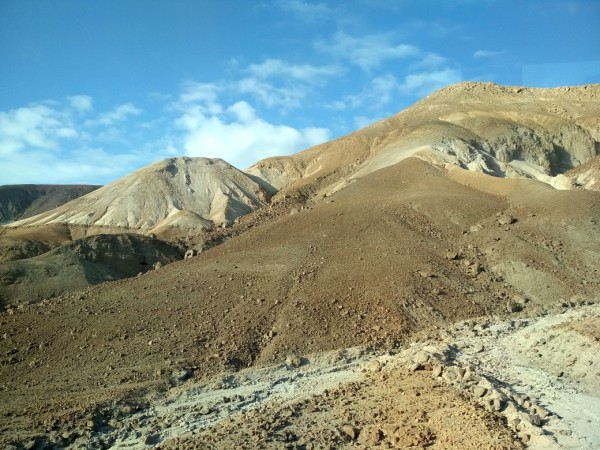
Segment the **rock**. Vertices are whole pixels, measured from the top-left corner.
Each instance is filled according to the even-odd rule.
[[[188,249],[185,254],[184,257],[184,259],[188,259],[193,257],[197,255],[197,250],[195,249]]]
[[[432,370],[432,376],[436,378],[442,375],[443,371],[443,366],[441,365],[435,365]]]
[[[535,412],[539,417],[544,418],[545,418],[551,415],[551,413],[546,409],[540,406],[536,406],[535,408]]]
[[[511,216],[506,214],[503,214],[499,216],[497,220],[498,224],[503,225],[508,225],[512,224],[516,222],[516,220],[515,218]]]
[[[144,442],[147,445],[155,445],[159,443],[160,443],[160,436],[157,434],[151,434],[147,436]]]
[[[364,365],[362,369],[363,372],[371,373],[375,373],[381,371],[382,366],[380,361],[378,360],[372,360]]]
[[[183,369],[176,370],[172,372],[170,379],[172,386],[176,386],[181,384],[187,380],[192,376],[193,372],[191,369],[187,368],[181,368]]]
[[[430,358],[430,355],[423,351],[420,351],[414,355],[413,358],[413,362],[417,363],[424,364],[428,362]]]
[[[37,440],[35,439],[29,441],[23,446],[24,450],[32,450],[37,447]]]
[[[414,362],[416,363],[412,363],[408,368],[410,371],[415,372],[413,371],[423,370],[424,368],[423,364]]]
[[[502,407],[502,402],[500,398],[494,398],[492,399],[491,399],[488,405],[489,405],[490,410],[494,412],[498,412],[501,411]]]
[[[452,370],[445,370],[442,375],[442,378],[447,382],[452,384],[453,383],[459,379],[458,375]]]
[[[454,260],[458,259],[459,255],[458,252],[452,251],[447,251],[445,257],[449,260]]]
[[[360,439],[361,443],[365,444],[370,447],[377,445],[381,441],[383,437],[383,431],[378,428],[372,428],[365,433],[363,432],[360,433]]]
[[[517,418],[512,419],[510,422],[510,424],[513,430],[514,431],[516,432],[521,430],[521,419],[517,417]]]
[[[358,436],[359,434],[359,430],[353,426],[349,424],[345,424],[347,425],[342,426],[341,430],[342,434],[348,436],[351,440],[355,440]]]
[[[538,414],[530,414],[528,418],[531,424],[537,427],[541,427],[543,423],[542,419],[541,418]]]
[[[153,263],[153,269],[156,270],[160,270],[158,269],[162,268],[162,263],[160,261]]]
[[[463,375],[463,381],[468,382],[479,382],[481,378],[480,377],[475,371],[476,370],[472,367],[468,367]]]
[[[523,308],[521,304],[510,298],[507,302],[506,308],[509,313],[513,313],[521,311]]]
[[[480,398],[485,396],[487,392],[487,390],[485,387],[481,386],[475,386],[473,390],[473,394],[475,397],[476,398]]]
[[[467,269],[469,274],[472,276],[476,276],[483,271],[483,267],[478,263],[474,263],[470,265],[469,265]]]
[[[301,366],[303,362],[301,357],[300,357],[295,354],[291,354],[287,356],[286,361],[286,366],[290,369],[297,368]]]
[[[207,415],[211,413],[212,411],[212,409],[207,405],[203,405],[200,409],[199,411],[198,409],[198,414],[203,415]]]

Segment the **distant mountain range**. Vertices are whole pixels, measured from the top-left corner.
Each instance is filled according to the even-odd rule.
[[[24,184],[20,185],[6,185],[0,186],[0,223],[5,223],[33,216],[55,208],[74,199],[93,191],[101,186],[94,185],[45,185]]]

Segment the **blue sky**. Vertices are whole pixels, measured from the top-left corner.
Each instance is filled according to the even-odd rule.
[[[0,0],[0,184],[33,183],[108,183],[166,156],[219,156],[242,170],[263,157],[289,154],[351,132],[396,113],[442,86],[464,80],[489,81],[510,85],[553,86],[600,83],[600,0],[357,0],[351,1],[255,0]]]

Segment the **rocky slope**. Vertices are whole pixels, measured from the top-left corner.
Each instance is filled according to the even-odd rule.
[[[30,217],[55,208],[69,201],[79,197],[99,188],[101,186],[89,185],[5,185],[0,187],[0,223],[7,223],[13,221]]]
[[[158,240],[142,236],[121,234],[123,235],[100,235],[83,238],[63,245],[36,256],[16,261],[0,263],[0,307],[6,307],[11,304],[35,302],[104,282],[134,276],[152,270],[159,265],[164,265],[183,258],[184,252],[181,248]]]

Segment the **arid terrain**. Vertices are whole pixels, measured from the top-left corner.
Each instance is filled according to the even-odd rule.
[[[544,89],[499,86],[489,83],[462,83],[444,88],[394,116],[352,134],[293,155],[265,159],[243,172],[216,158],[173,158],[161,161],[53,209],[3,225],[0,236],[0,443],[8,448],[418,448],[444,449],[599,448],[600,389],[600,296],[600,85]]]

